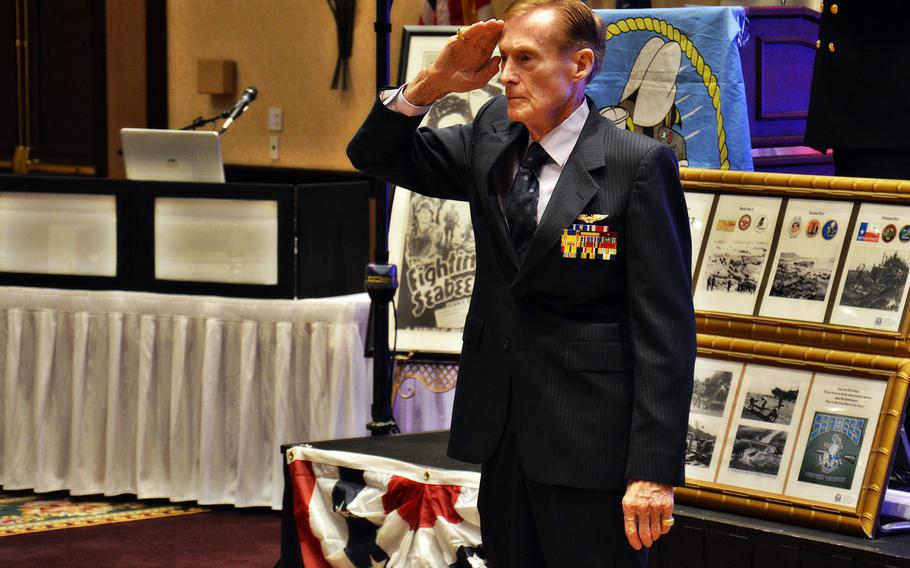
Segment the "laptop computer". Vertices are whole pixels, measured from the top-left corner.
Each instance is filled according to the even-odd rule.
[[[219,137],[217,132],[209,131],[198,131],[122,128],[120,132],[127,177],[131,180],[167,181],[225,183],[225,178]]]

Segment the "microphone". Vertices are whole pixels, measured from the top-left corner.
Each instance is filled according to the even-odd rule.
[[[223,124],[221,130],[222,133],[241,115],[247,110],[252,102],[256,99],[258,92],[255,87],[247,87],[239,99],[228,113],[226,119]]]

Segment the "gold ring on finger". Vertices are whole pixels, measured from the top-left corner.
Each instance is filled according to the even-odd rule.
[[[663,526],[667,527],[671,527],[674,525],[675,521],[676,520],[672,517],[664,519],[661,522]]]
[[[459,40],[463,41],[467,41],[468,39],[464,33],[462,28],[458,28],[456,32],[456,36]]]

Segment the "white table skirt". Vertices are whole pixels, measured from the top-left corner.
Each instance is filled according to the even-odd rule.
[[[370,300],[364,295],[301,301],[250,300],[118,292],[96,292],[0,287],[0,485],[8,489],[68,490],[75,494],[135,494],[142,498],[194,500],[202,504],[281,507],[283,459],[278,449],[282,443],[364,436],[370,412],[372,363],[362,355]]]

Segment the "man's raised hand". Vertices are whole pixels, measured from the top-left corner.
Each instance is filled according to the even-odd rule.
[[[466,92],[485,86],[498,71],[500,58],[492,55],[502,34],[504,23],[500,20],[490,19],[461,29],[459,33],[449,39],[439,56],[428,68],[423,69],[413,81],[408,85],[403,93],[408,102],[420,106],[425,106],[452,92]]]

